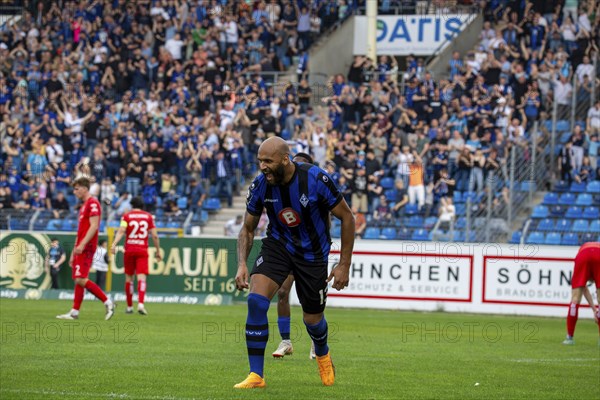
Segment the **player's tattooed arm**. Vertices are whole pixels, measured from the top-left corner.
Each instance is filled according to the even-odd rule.
[[[238,237],[237,249],[238,261],[238,270],[235,278],[237,289],[240,290],[248,288],[248,274],[247,259],[252,248],[254,237],[254,233],[260,220],[260,216],[255,216],[247,212],[245,212],[244,221]]]

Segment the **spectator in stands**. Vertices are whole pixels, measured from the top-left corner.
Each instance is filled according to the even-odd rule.
[[[243,216],[238,214],[235,218],[231,219],[225,224],[224,231],[224,235],[228,237],[237,237],[241,228],[243,224]]]
[[[202,207],[205,200],[207,196],[202,185],[201,186],[196,178],[191,178],[190,181],[189,191],[188,195],[190,206],[191,212],[197,213]]]
[[[225,158],[225,151],[217,151],[214,161],[215,169],[215,180],[216,192],[219,196],[222,192],[227,198],[228,207],[232,207],[233,199],[233,176],[230,160]]]
[[[70,207],[69,203],[66,199],[64,192],[58,192],[55,198],[51,200],[51,207],[53,214],[54,218],[58,219],[62,219],[69,213]]]
[[[560,173],[561,180],[566,181],[570,185],[573,180],[573,173],[575,170],[575,161],[574,153],[572,148],[573,144],[570,140],[561,148],[558,159],[558,170]]]
[[[396,193],[395,198],[389,200],[395,203],[392,208],[393,213],[396,218],[402,218],[404,214],[404,206],[409,203],[409,198],[406,190],[403,185],[403,180],[395,180],[395,187]]]
[[[425,188],[424,173],[423,162],[420,156],[415,151],[413,154],[413,160],[409,167],[409,186],[408,190],[409,202],[411,204],[417,204],[420,211],[425,204]]]
[[[597,100],[594,106],[590,108],[587,114],[587,119],[586,124],[589,134],[591,135],[595,134],[600,135],[600,100]]]

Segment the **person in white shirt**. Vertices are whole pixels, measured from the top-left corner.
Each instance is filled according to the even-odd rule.
[[[233,110],[233,106],[234,105],[229,102],[225,103],[225,107],[220,110],[219,113],[221,121],[219,128],[221,132],[223,132],[227,130],[229,125],[232,125],[236,115],[234,111]]]
[[[586,75],[589,77],[594,77],[594,68],[593,64],[591,64],[589,56],[587,56],[587,55],[583,57],[583,62],[577,66],[577,67],[575,72],[581,84],[584,80],[584,76]]]
[[[600,100],[598,100],[593,107],[590,108],[587,115],[587,128],[590,134],[591,135],[596,134],[600,134]]]
[[[179,33],[176,33],[174,37],[166,41],[165,45],[165,49],[170,53],[174,60],[181,60],[182,56],[182,48],[186,43],[182,41]]]
[[[226,21],[224,25],[226,40],[227,47],[235,48],[239,39],[239,35],[238,28],[237,24],[233,17],[228,15],[226,18]]]
[[[240,231],[243,224],[243,216],[241,215],[237,215],[236,218],[230,219],[226,224],[224,228],[224,235],[228,237],[237,237]]]
[[[46,155],[50,163],[54,163],[59,164],[63,161],[64,157],[64,150],[61,144],[58,144],[55,137],[50,137],[46,146]]]
[[[108,270],[108,262],[107,241],[104,239],[100,241],[93,258],[92,266],[96,271],[96,277],[95,282],[103,291],[105,290],[106,274]]]

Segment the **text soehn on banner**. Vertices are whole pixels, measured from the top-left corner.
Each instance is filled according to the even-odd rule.
[[[392,16],[380,16],[377,20],[377,53],[389,55],[430,55],[445,42],[464,29],[470,16],[469,14],[459,14],[439,15],[414,15]],[[365,39],[367,35],[367,16],[357,16],[355,20],[354,45],[354,55],[367,54],[367,43]]]
[[[472,281],[473,259],[472,255],[444,255],[391,252],[355,251],[353,255],[352,264],[350,271],[350,283],[347,289],[341,293],[329,291],[329,297],[338,297],[372,299],[445,301],[470,302],[472,295]],[[333,251],[330,261],[330,269],[334,267],[339,259],[339,251]]]
[[[544,257],[484,256],[483,263],[484,274],[482,303],[537,305],[549,305],[564,306],[568,305],[571,298],[571,281],[574,264],[574,258]]]

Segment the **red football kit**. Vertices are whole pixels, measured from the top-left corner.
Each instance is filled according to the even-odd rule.
[[[72,278],[87,278],[89,273],[97,246],[98,238],[98,228],[92,238],[87,244],[81,254],[73,256],[73,261]],[[90,217],[96,216],[101,217],[101,207],[99,201],[94,197],[89,197],[80,208],[79,213],[79,221],[76,242],[76,247],[82,241],[90,227]]]
[[[121,227],[126,227],[126,233],[124,261],[125,274],[129,275],[140,274],[148,274],[148,239],[150,230],[155,228],[153,217],[150,213],[140,210],[135,210],[127,213],[122,217],[121,223]]]

